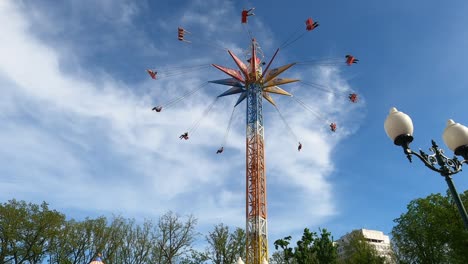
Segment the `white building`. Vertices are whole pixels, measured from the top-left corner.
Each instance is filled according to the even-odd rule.
[[[345,254],[344,246],[348,243],[350,238],[352,234],[359,233],[363,235],[366,240],[369,244],[374,246],[377,251],[379,255],[384,257],[387,259],[387,263],[395,263],[392,259],[392,251],[389,236],[385,235],[384,233],[380,231],[363,229],[358,229],[360,230],[355,230],[343,236],[339,239],[334,242],[338,245],[338,258],[344,258]]]

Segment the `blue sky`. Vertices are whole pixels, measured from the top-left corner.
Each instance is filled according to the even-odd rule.
[[[297,238],[304,227],[329,229],[336,238],[356,228],[375,229],[390,233],[394,219],[404,212],[409,200],[447,190],[444,180],[417,161],[410,165],[401,150],[393,145],[384,132],[383,123],[393,105],[412,116],[415,127],[414,149],[428,149],[433,138],[444,148],[441,136],[448,117],[463,124],[468,124],[464,94],[468,86],[468,78],[465,71],[468,58],[467,4],[463,1],[425,1],[421,3],[402,1],[278,1],[274,3],[261,1],[132,1],[128,0],[70,1],[58,3],[50,1],[0,1],[0,85],[2,93],[0,100],[0,201],[14,198],[39,203],[46,200],[54,208],[74,218],[117,214],[138,219],[155,218],[170,209],[183,215],[193,213],[199,220],[199,232],[205,232],[218,223],[245,227],[245,103],[239,106],[234,115],[233,127],[222,155],[214,154],[222,142],[233,104],[237,98],[221,98],[188,141],[180,141],[177,137],[195,122],[215,96],[227,89],[223,86],[211,85],[171,108],[158,114],[150,111],[153,106],[170,100],[208,80],[227,78],[223,73],[213,68],[153,81],[144,70],[148,68],[164,68],[216,63],[230,67],[236,67],[227,53],[211,46],[218,45],[242,54],[249,44],[249,37],[239,21],[242,7],[256,7],[255,16],[249,18],[249,27],[268,59],[289,35],[304,26],[305,19],[312,16],[321,26],[280,52],[273,66],[294,62],[353,54],[360,59],[359,64],[349,67],[295,66],[282,75],[333,87],[335,94],[322,93],[311,87],[294,84],[283,86],[318,111],[328,120],[336,120],[340,129],[335,133],[329,132],[325,121],[316,118],[289,98],[274,97],[288,122],[305,148],[298,154],[296,142],[271,106],[264,106],[268,189],[269,237],[271,241],[293,233]],[[183,26],[191,32],[192,44],[177,42],[177,26]],[[468,190],[468,177],[463,172],[453,178],[459,191]],[[359,104],[350,104],[345,97],[351,91],[359,93]]]

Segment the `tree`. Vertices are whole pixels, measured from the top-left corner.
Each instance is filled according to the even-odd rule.
[[[65,221],[65,216],[54,210],[49,210],[48,204],[44,202],[40,205],[29,203],[22,201],[11,200],[0,206],[0,240],[1,244],[0,253],[0,263],[12,263],[16,264],[29,263],[34,264],[41,263],[44,258],[51,247],[51,242],[58,236]]]
[[[468,246],[468,233],[465,229],[462,222],[458,211],[450,195],[432,194],[427,197],[416,199],[410,202],[407,207],[408,211],[395,220],[396,225],[392,231],[395,250],[398,259],[403,263],[468,263],[468,254],[465,253]],[[466,208],[468,205],[468,190],[461,197]]]
[[[127,234],[127,230],[132,228],[128,221],[122,217],[114,217],[110,225],[105,228],[105,232],[102,237],[103,237],[105,244],[105,248],[101,251],[97,251],[96,254],[102,252],[105,258],[107,263],[117,263],[121,261],[118,255],[120,250],[125,247],[124,242]],[[128,231],[129,234],[132,231]]]
[[[158,263],[171,264],[175,263],[175,259],[189,253],[196,236],[195,227],[198,220],[190,214],[185,222],[183,223],[179,216],[170,211],[160,217],[158,224],[158,230],[160,233],[156,242],[157,248],[153,250],[153,254],[157,252],[159,260],[160,261],[151,263]]]
[[[23,203],[12,200],[7,203],[0,205],[0,241],[1,245],[0,254],[0,263],[16,263],[17,259],[16,246],[19,242],[20,238],[20,231],[24,223],[27,221],[28,215],[27,208],[26,210],[27,205]]]
[[[316,233],[314,232],[310,232],[309,228],[305,228],[303,234],[301,238],[302,239],[297,242],[297,245],[295,249],[294,254],[295,259],[298,264],[307,264],[318,263],[315,252],[313,246],[314,240],[316,237]]]
[[[276,250],[280,249],[283,251],[278,251],[273,254],[269,262],[280,264],[312,264],[316,263],[321,264],[331,264],[336,263],[337,257],[337,251],[336,247],[333,243],[333,239],[330,233],[325,229],[320,229],[320,237],[314,232],[312,232],[306,227],[300,240],[296,242],[297,246],[294,248],[289,247],[291,236],[288,236],[282,239],[276,240],[274,243]]]
[[[37,264],[47,262],[51,264],[69,264],[88,263],[101,252],[106,263],[137,264],[170,264],[175,263],[200,264],[207,260],[206,256],[191,249],[196,236],[195,227],[197,221],[193,216],[189,216],[185,221],[171,211],[160,217],[157,223],[146,221],[142,225],[136,224],[135,220],[121,217],[114,217],[110,223],[103,217],[92,219],[87,218],[81,222],[73,219],[66,221],[64,215],[54,210],[50,210],[45,202],[40,205],[12,200],[0,205],[0,264]],[[242,254],[241,248],[245,247],[245,233],[241,230],[237,230],[229,235],[228,252],[228,258]],[[183,257],[187,257],[188,262],[184,262]],[[193,258],[189,259],[189,253]]]
[[[147,220],[141,225],[136,225],[134,219],[126,221],[122,230],[123,230],[124,234],[123,239],[123,243],[119,249],[117,254],[117,258],[121,263],[130,264],[143,264],[148,262],[152,247],[155,244],[156,240],[155,234],[153,232],[153,223]]]
[[[206,236],[206,240],[209,245],[209,247],[206,252],[206,256],[215,264],[230,264],[235,263],[236,259],[240,257],[245,259],[245,233],[243,229],[237,228],[232,234],[229,230],[229,227],[222,224],[215,225],[214,230]]]
[[[455,210],[456,206],[455,202],[453,199],[452,195],[448,195],[449,192],[447,190],[447,196],[449,200],[451,205],[448,209],[452,212],[452,217],[454,217],[454,220],[450,226],[450,238],[449,242],[450,248],[450,261],[453,263],[468,263],[468,256],[467,252],[468,246],[468,231],[464,226],[462,221],[458,210]],[[460,195],[460,197],[465,208],[468,208],[468,190]]]
[[[237,260],[240,256],[242,259],[246,259],[246,234],[244,229],[237,227],[234,232],[230,234],[230,237],[229,250],[231,253],[232,257],[234,257],[234,261],[238,261]]]
[[[385,258],[380,256],[374,246],[368,243],[363,234],[357,231],[354,231],[348,235],[348,241],[345,241],[343,246],[345,252],[344,259],[341,260],[342,263],[351,264],[360,264],[364,263],[369,264],[385,264]]]
[[[329,232],[325,229],[319,229],[320,231],[320,237],[315,237],[313,245],[314,251],[315,253],[316,251],[316,255],[318,262],[318,263],[325,264],[325,263],[330,264],[336,263],[337,259],[337,248],[334,244],[333,239],[330,232]]]
[[[273,252],[272,256],[269,261],[270,264],[288,264],[284,257],[284,252],[280,251],[275,251],[277,252]]]
[[[88,263],[99,253],[104,252],[106,245],[106,239],[107,219],[104,217],[100,217],[96,219],[91,219],[87,218],[80,222],[73,219],[66,221],[60,233],[52,243],[54,245],[49,252],[49,263],[64,263],[71,264]]]
[[[213,263],[217,264],[221,264],[228,263],[228,257],[229,229],[228,227],[223,225],[224,224],[220,224],[215,226],[213,231],[209,233],[206,237],[206,241],[207,241],[209,245],[209,249],[207,251],[207,256]]]
[[[201,264],[206,263],[206,262],[208,259],[208,257],[205,252],[201,252],[191,249],[190,251],[190,255],[186,256],[181,260],[180,264]]]
[[[283,251],[278,251],[273,254],[273,259],[269,260],[272,262],[278,264],[286,264],[293,263],[294,259],[294,253],[293,248],[289,247],[290,242],[292,238],[291,236],[287,236],[282,239],[279,239],[274,242],[275,250],[277,250],[281,249]]]

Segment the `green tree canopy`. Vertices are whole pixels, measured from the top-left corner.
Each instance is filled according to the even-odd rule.
[[[51,242],[58,237],[65,222],[65,216],[57,211],[48,209],[48,204],[44,202],[40,205],[29,203],[22,201],[11,200],[6,203],[0,205],[0,263],[13,263],[17,264],[26,263],[41,263],[52,246]]]
[[[320,237],[316,237],[314,240],[314,244],[313,245],[315,253],[316,251],[316,256],[319,263],[327,263],[331,264],[336,263],[337,257],[337,248],[334,244],[333,242],[333,238],[330,232],[327,231],[327,229],[321,229],[320,232]]]
[[[155,263],[161,263],[174,264],[177,258],[181,258],[189,252],[197,234],[195,230],[197,219],[190,214],[185,222],[178,215],[170,211],[160,217],[157,227],[160,233],[157,240],[158,251],[160,254],[160,262]]]
[[[397,256],[401,263],[468,263],[468,233],[465,229],[457,208],[452,199],[449,195],[444,196],[440,194],[432,194],[425,198],[416,199],[410,202],[407,207],[407,212],[403,214],[398,218],[394,220],[396,224],[392,231],[394,245]],[[468,205],[468,191],[460,196],[466,208]]]
[[[344,253],[344,257],[340,261],[340,263],[353,264],[364,264],[362,263],[371,264],[385,264],[385,258],[380,256],[376,249],[373,245],[369,244],[363,234],[358,230],[351,232],[348,236],[348,241],[343,242]]]
[[[209,246],[206,252],[206,257],[210,260],[215,264],[230,264],[235,263],[238,257],[245,259],[245,250],[246,242],[245,231],[240,228],[236,228],[235,232],[230,233],[229,227],[221,223],[222,224],[215,225],[214,230],[210,232],[206,237]]]
[[[191,247],[197,234],[195,231],[196,219],[190,215],[185,221],[174,213],[170,212],[163,215],[157,223],[149,220],[145,221],[141,224],[137,224],[135,220],[121,217],[114,217],[110,222],[104,217],[93,219],[87,218],[82,221],[66,220],[64,215],[54,210],[50,210],[46,202],[39,205],[20,201],[12,200],[0,205],[0,264],[37,264],[46,262],[52,264],[87,264],[101,252],[106,263],[137,264],[167,264],[178,263],[183,256],[187,256],[194,252]],[[191,263],[203,263],[204,259],[200,259],[200,262],[188,262]],[[191,254],[198,257],[199,254]]]
[[[312,232],[306,227],[301,238],[296,244],[296,247],[293,248],[289,246],[292,238],[291,236],[276,240],[274,243],[276,250],[281,250],[272,254],[271,263],[282,264],[326,264],[324,263],[331,264],[336,263],[337,259],[337,249],[333,242],[333,239],[330,232],[325,229],[320,229],[320,237],[316,232]]]

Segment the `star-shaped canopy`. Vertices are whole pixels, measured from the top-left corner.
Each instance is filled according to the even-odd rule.
[[[209,82],[224,85],[230,86],[232,87],[217,97],[221,97],[236,94],[240,94],[239,98],[235,106],[242,102],[247,97],[247,91],[251,84],[256,84],[261,86],[263,97],[274,106],[277,106],[270,94],[275,94],[291,96],[292,95],[278,86],[279,85],[300,81],[298,79],[282,78],[278,78],[279,75],[294,65],[296,63],[291,63],[280,67],[269,70],[269,68],[277,53],[278,49],[266,68],[265,73],[262,73],[261,61],[256,54],[256,44],[253,40],[251,57],[248,61],[249,65],[247,65],[232,52],[228,50],[229,53],[240,70],[238,70],[214,64],[212,64],[214,67],[231,76],[231,78],[211,81]]]

